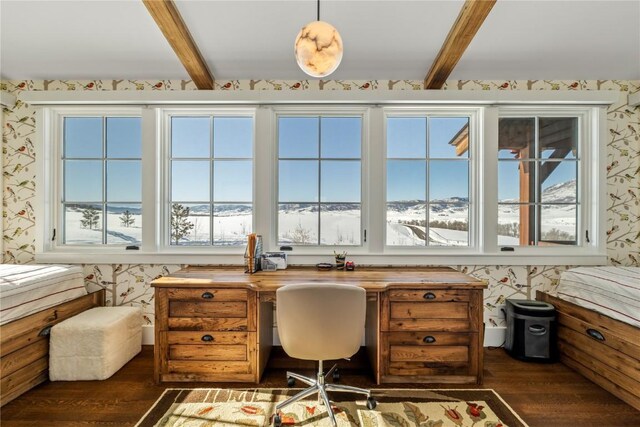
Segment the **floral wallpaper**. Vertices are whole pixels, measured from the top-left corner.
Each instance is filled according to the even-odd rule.
[[[555,81],[539,80],[493,81],[464,80],[447,82],[444,90],[611,90],[621,92],[620,101],[610,107],[608,112],[607,169],[608,200],[607,215],[607,248],[609,265],[640,265],[640,110],[626,104],[627,94],[640,91],[640,81],[599,80],[595,81]],[[3,259],[5,263],[34,263],[34,240],[35,218],[33,206],[36,193],[35,182],[35,109],[19,101],[12,110],[5,110],[2,134],[4,184],[3,193],[4,248]],[[489,287],[485,292],[485,319],[489,326],[504,326],[504,317],[501,310],[506,298],[533,298],[537,289],[549,290],[554,286],[561,272],[570,266],[458,266],[452,267],[488,282]],[[107,290],[108,303],[115,305],[137,305],[143,308],[145,321],[150,325],[153,321],[153,290],[149,284],[155,278],[178,270],[180,265],[102,264],[84,266],[86,283],[89,289],[103,288]],[[384,80],[356,81],[322,80],[284,81],[268,80],[216,81],[216,90],[422,90],[422,82],[407,80]],[[62,80],[26,81],[0,81],[0,89],[17,95],[21,91],[50,90],[196,90],[192,81],[167,80],[147,81],[113,80],[76,81]]]

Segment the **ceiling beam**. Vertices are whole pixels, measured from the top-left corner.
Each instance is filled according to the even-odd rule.
[[[198,89],[207,89],[209,90],[214,88],[214,78],[209,70],[180,14],[172,0],[142,0],[147,9],[182,63],[186,70]]]
[[[424,80],[424,89],[441,89],[460,59],[473,38],[496,2],[496,0],[466,0],[459,14],[439,52]]]

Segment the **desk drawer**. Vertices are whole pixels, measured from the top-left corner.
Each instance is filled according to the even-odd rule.
[[[248,331],[248,320],[245,318],[177,318],[168,318],[168,329],[171,331]]]
[[[191,289],[169,288],[167,293],[169,300],[177,300],[200,301],[208,302],[217,301],[247,301],[248,297],[247,290],[243,289],[209,289],[205,288],[195,289]]]
[[[209,330],[204,330],[202,331],[171,331],[167,332],[167,341],[169,345],[183,344],[190,345],[206,345],[204,346],[220,345],[241,344],[246,345],[248,337],[248,332],[224,332]]]
[[[178,344],[176,345],[169,345],[169,360],[185,360],[208,361],[247,361],[247,345],[186,345]]]
[[[390,319],[467,319],[469,315],[468,303],[464,302],[390,302]]]
[[[470,375],[472,353],[472,344],[475,334],[465,333],[451,333],[435,331],[427,332],[392,332],[383,334],[383,346],[388,362],[386,374],[394,376],[427,376]]]
[[[247,303],[242,301],[210,301],[212,302],[173,300],[169,300],[169,317],[187,317],[191,318],[195,317],[220,318],[247,318]]]
[[[434,290],[412,289],[398,290],[393,290],[389,291],[389,300],[391,301],[432,302],[452,302],[469,301],[469,292],[458,290]]]

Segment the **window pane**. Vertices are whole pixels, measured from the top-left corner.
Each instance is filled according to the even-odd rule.
[[[183,204],[173,203],[171,213],[171,235],[170,237],[171,245],[189,245],[194,246],[211,245],[210,241],[211,209],[209,204]]]
[[[532,161],[499,161],[498,166],[498,198],[499,202],[521,203],[535,202],[535,167],[536,163]]]
[[[64,156],[68,158],[100,158],[103,156],[102,135],[102,117],[66,117],[64,120]]]
[[[253,200],[252,193],[252,161],[248,160],[236,161],[214,161],[214,201],[221,202],[250,202]]]
[[[392,158],[426,158],[426,118],[400,118],[395,117],[387,119],[387,157]]]
[[[572,159],[576,158],[577,151],[578,131],[578,117],[560,118],[551,118],[539,117],[539,132],[540,158]]]
[[[468,205],[444,204],[437,203],[429,205],[429,245],[434,246],[468,246],[469,242],[469,210]]]
[[[387,160],[387,202],[419,200],[424,201],[426,198],[426,161],[406,160]]]
[[[540,221],[541,245],[547,244],[543,241],[554,242],[563,242],[575,244],[576,237],[577,213],[576,205],[542,205],[540,213],[541,220]]]
[[[577,170],[577,162],[573,161],[553,162],[555,161],[546,161],[541,164],[540,177],[541,187],[541,197],[543,203],[575,203],[577,199],[577,182],[576,178]]]
[[[172,161],[172,201],[204,201],[208,202],[210,199],[210,161]]]
[[[86,160],[64,160],[64,200],[67,202],[101,202],[103,199],[103,189],[102,184],[103,180],[102,161],[97,160],[84,161]]]
[[[360,202],[361,196],[361,172],[360,161],[321,161],[321,202]]]
[[[313,245],[318,245],[318,229],[319,213],[317,204],[280,204],[278,210],[278,244]]]
[[[499,148],[499,158],[512,159],[535,158],[535,118],[501,118],[499,121],[499,138],[498,142]]]
[[[107,156],[111,158],[142,158],[141,149],[142,142],[141,129],[141,119],[138,117],[110,117],[106,119],[106,136]]]
[[[469,193],[468,161],[431,161],[429,164],[429,199],[432,201],[454,201],[467,202]]]
[[[64,211],[64,244],[103,244],[102,235],[103,224],[102,215],[102,206],[98,204],[66,204]]]
[[[535,205],[530,205],[506,204],[498,206],[498,245],[505,246],[516,246],[521,245],[526,246],[535,244],[534,240],[535,224]],[[522,243],[520,238],[522,234]]]
[[[214,157],[221,158],[251,158],[253,150],[253,119],[250,117],[215,117],[213,126],[214,136]]]
[[[278,123],[279,155],[280,158],[319,158],[319,117],[280,117]]]
[[[281,160],[279,163],[279,202],[318,202],[318,161]]]
[[[321,120],[321,156],[332,158],[360,158],[361,154],[361,133],[362,121],[360,117],[323,117]]]
[[[387,221],[386,244],[392,246],[424,246],[426,243],[426,206],[424,202],[398,202],[387,204]]]
[[[142,225],[141,204],[110,204],[106,206],[107,220],[107,243],[112,244],[133,245],[142,243]]]
[[[141,161],[117,160],[111,160],[107,162],[107,201],[128,202],[141,202]]]
[[[210,117],[172,117],[171,122],[171,137],[172,157],[195,158],[210,157],[211,139],[211,124]]]
[[[214,245],[242,245],[246,244],[246,236],[252,232],[252,204],[216,204],[214,207],[213,229],[214,241]]]
[[[429,118],[429,157],[434,158],[445,158],[468,157],[469,139],[469,121],[468,117],[450,118],[434,117],[436,118]]]
[[[321,227],[321,244],[326,245],[360,245],[361,215],[361,209],[360,204],[352,204],[346,203],[344,204],[321,204],[321,211],[320,219]]]

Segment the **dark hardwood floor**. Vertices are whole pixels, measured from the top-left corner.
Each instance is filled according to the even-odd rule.
[[[111,378],[105,381],[44,383],[0,409],[0,422],[3,427],[18,426],[127,426],[134,425],[156,400],[167,387],[241,387],[236,384],[171,384],[155,385],[152,378],[153,368],[153,347],[144,347],[142,352]],[[530,426],[561,427],[593,426],[606,427],[640,426],[640,413],[607,392],[561,364],[546,365],[525,363],[511,359],[500,349],[485,349],[485,382],[480,388],[493,388]],[[287,387],[283,367],[288,366],[302,373],[312,374],[308,367],[285,357],[281,349],[275,352],[260,387]],[[357,356],[350,362],[342,362],[342,383],[375,388],[363,356]],[[475,386],[430,386],[418,388],[471,388]],[[404,386],[415,388],[416,384]]]

